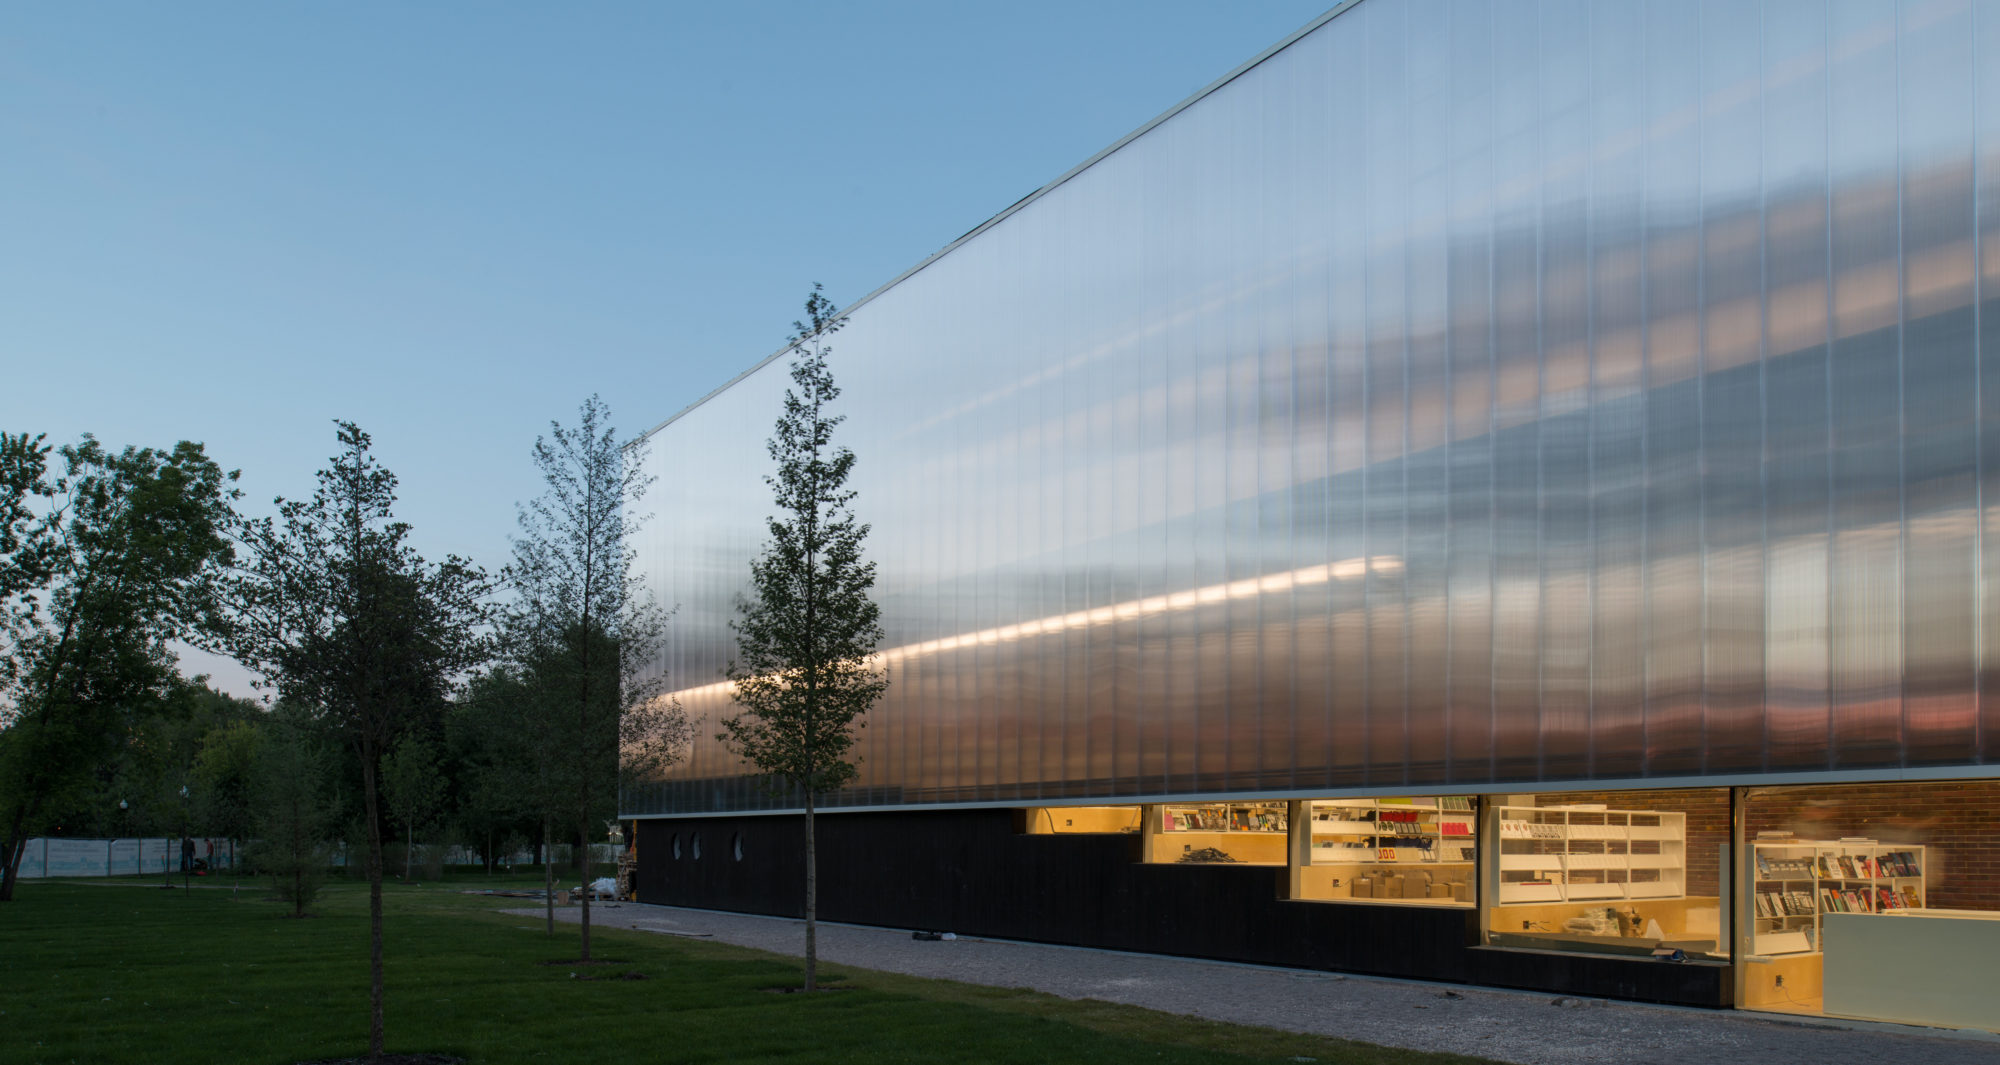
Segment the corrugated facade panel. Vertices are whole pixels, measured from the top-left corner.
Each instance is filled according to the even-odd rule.
[[[2000,751],[1981,662],[1995,642],[1984,519],[1996,377],[1982,291],[1995,275],[1999,16],[1968,1],[1613,4],[1365,0],[860,306],[833,356],[887,628],[891,689],[866,720],[860,780],[828,806],[1504,784],[1967,765]],[[787,808],[714,742],[732,617],[769,508],[763,447],[787,380],[779,360],[693,408],[652,438],[658,516],[639,546],[652,588],[679,611],[666,666],[700,725],[690,758],[625,802],[632,815]]]

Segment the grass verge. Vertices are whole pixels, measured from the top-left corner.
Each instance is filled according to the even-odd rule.
[[[521,1062],[911,1062],[1078,1063],[1321,1062],[1349,1065],[1441,1065],[1479,1061],[1218,1023],[1114,1004],[830,966],[822,971],[846,993],[810,996],[760,993],[799,980],[797,960],[719,943],[600,928],[593,933],[593,952],[625,964],[588,968],[537,963],[575,956],[576,930],[561,925],[551,939],[538,921],[493,912],[522,901],[459,894],[466,887],[530,886],[534,878],[463,877],[440,884],[386,886],[387,1031],[392,1052],[446,1052],[480,1065]],[[294,920],[258,886],[233,895],[224,880],[207,889],[169,891],[129,882],[22,884],[17,901],[0,909],[0,964],[8,975],[0,1001],[0,1062],[274,1065],[357,1054],[365,1047],[367,984],[366,886],[330,885],[310,920]]]

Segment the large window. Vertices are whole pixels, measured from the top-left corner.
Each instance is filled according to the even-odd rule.
[[[1283,865],[1287,860],[1291,805],[1284,801],[1250,802],[1179,803],[1148,807],[1146,859],[1154,863]]]
[[[1744,862],[1739,882],[1745,962],[1740,971],[1740,1004],[1751,1008],[2000,1029],[2000,1003],[1990,990],[1994,958],[2000,955],[2000,781],[1749,789],[1744,801]]]
[[[1475,896],[1477,801],[1469,796],[1315,799],[1302,804],[1305,820],[1298,838],[1300,855],[1293,869],[1292,898],[1297,899],[1439,906],[1472,906]]]
[[[1731,841],[1731,810],[1728,789],[1550,794],[1491,798],[1487,824],[1490,860],[1483,868],[1490,893],[1486,919],[1489,945],[1578,952],[1690,958],[1727,958],[1729,945],[1720,873]]]

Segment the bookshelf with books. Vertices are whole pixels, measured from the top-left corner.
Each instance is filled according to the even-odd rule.
[[[1795,954],[1816,950],[1819,941],[1818,912],[1818,884],[1815,872],[1815,846],[1810,841],[1758,842],[1751,847],[1752,889],[1752,952],[1759,955]]]
[[[1896,910],[1925,908],[1925,847],[1912,844],[1888,844],[1859,840],[1844,840],[1819,845],[1815,854],[1815,870],[1820,882],[1819,896],[1822,912],[1881,913]]]
[[[1822,915],[1829,913],[1874,914],[1925,907],[1926,847],[1859,839],[1837,840],[1768,839],[1751,844],[1751,874],[1752,952],[1764,956],[1816,953],[1822,948]]]
[[[1677,811],[1616,810],[1592,804],[1542,807],[1503,807],[1499,809],[1498,905],[1515,905],[1648,899],[1677,899],[1685,896],[1685,814]]]

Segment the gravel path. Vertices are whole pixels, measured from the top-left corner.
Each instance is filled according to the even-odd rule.
[[[994,986],[1028,988],[1074,999],[1099,999],[1235,1023],[1314,1033],[1414,1049],[1463,1053],[1530,1065],[1586,1063],[1629,1065],[1932,1065],[2000,1062],[2000,1038],[1980,1033],[1936,1034],[1898,1026],[1769,1020],[1742,1013],[1701,1011],[1135,954],[996,940],[915,941],[904,931],[821,922],[821,958],[841,965]],[[802,954],[802,921],[628,903],[593,906],[593,925],[697,936],[783,954]],[[556,911],[562,920],[576,922],[580,912],[574,906]],[[504,911],[539,918],[544,911],[536,908]]]

